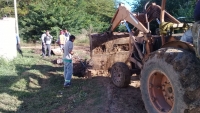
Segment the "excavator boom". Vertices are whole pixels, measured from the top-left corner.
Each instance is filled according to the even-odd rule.
[[[148,30],[147,30],[143,24],[134,16],[136,15],[132,15],[134,14],[130,12],[124,5],[125,4],[120,4],[111,22],[112,23],[111,26],[110,31],[114,31],[115,28],[119,25],[121,21],[126,21],[128,22],[137,28],[141,31],[145,33],[147,33],[150,31]]]
[[[111,24],[110,31],[114,31],[114,30],[120,23],[121,22],[125,20],[126,21],[133,25],[133,26],[137,28],[141,31],[145,33],[148,33],[149,31],[147,28],[147,27],[146,23],[150,22],[155,19],[160,18],[160,21],[163,22],[170,22],[178,24],[182,23],[179,21],[167,12],[161,7],[160,6],[155,4],[156,3],[152,3],[146,10],[144,13],[132,13],[122,4],[120,4],[115,14],[112,19]],[[147,15],[147,20],[145,20],[145,15]],[[166,1],[164,0],[162,4],[165,4]]]
[[[95,34],[97,33],[90,34],[90,52],[91,60],[89,65],[91,68],[91,70],[104,70],[101,72],[107,71],[110,69],[115,62],[123,62],[130,66],[131,67],[130,61],[137,65],[137,67],[141,68],[142,66],[142,59],[153,51],[161,47],[161,42],[156,41],[160,40],[160,36],[155,36],[157,37],[153,38],[152,39],[151,32],[147,26],[147,24],[153,20],[158,19],[160,19],[162,10],[161,12],[161,7],[157,5],[153,3],[147,7],[145,12],[141,13],[132,13],[122,4],[120,4],[118,8],[111,21],[111,25],[109,29],[110,33],[106,32],[99,34]],[[132,32],[132,31],[128,33],[124,33],[114,32],[115,28],[118,27],[121,22],[127,22],[137,28],[137,30]],[[166,22],[170,22],[174,23],[179,24],[180,22],[164,10],[164,19]],[[133,51],[137,51],[137,53],[132,54],[138,58],[135,59],[130,59],[130,55],[131,55]],[[154,46],[152,45],[155,44]]]
[[[181,23],[171,15],[165,11],[165,6],[166,0],[162,0],[161,7],[155,4],[151,4],[147,9],[145,4],[145,11],[142,13],[132,14],[122,3],[118,8],[111,22],[111,25],[109,31],[101,34],[90,34],[90,54],[91,58],[89,63],[89,67],[88,71],[90,76],[96,75],[103,76],[110,76],[114,85],[118,87],[127,87],[132,82],[131,79],[139,78],[141,83],[140,88],[145,107],[148,113],[181,113],[186,112],[190,113],[199,111],[199,104],[195,104],[199,101],[190,99],[189,96],[194,97],[192,94],[199,91],[199,86],[198,82],[194,82],[199,74],[196,70],[199,63],[194,53],[196,52],[200,53],[199,44],[200,44],[199,37],[200,22],[198,22],[192,26],[192,31],[194,38],[194,43],[196,51],[191,43],[184,42],[180,41],[183,32],[189,28],[188,23]],[[120,22],[124,22],[129,33],[125,33],[113,32]],[[150,31],[149,22],[156,19],[159,27],[155,30],[159,33],[154,34]],[[136,27],[131,31],[127,23],[127,22]],[[188,103],[188,99],[192,101]],[[191,38],[190,35],[187,37]],[[133,78],[130,76],[134,75]]]

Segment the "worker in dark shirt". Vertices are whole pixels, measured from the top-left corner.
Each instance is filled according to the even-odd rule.
[[[194,40],[191,29],[190,29],[186,31],[183,35],[180,40],[181,41],[187,42],[192,44],[193,42],[193,38]],[[195,22],[200,21],[200,0],[196,0],[196,5],[194,11],[194,18]]]
[[[194,12],[194,17],[195,21],[199,21],[200,19],[200,0],[197,0]]]

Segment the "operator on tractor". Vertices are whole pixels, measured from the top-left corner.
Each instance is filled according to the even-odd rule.
[[[193,38],[191,29],[187,30],[181,38],[181,41],[192,43],[193,43]],[[194,18],[195,22],[199,21],[200,19],[200,0],[197,0],[194,12]]]
[[[200,0],[197,0],[196,5],[194,12],[194,16],[195,22],[200,20]]]

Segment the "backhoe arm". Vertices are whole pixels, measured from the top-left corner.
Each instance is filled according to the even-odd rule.
[[[131,12],[122,4],[120,4],[118,9],[115,14],[111,22],[112,25],[111,26],[110,31],[112,31],[119,25],[121,21],[126,21],[128,22],[137,28],[141,31],[145,33],[149,33],[149,29],[148,31],[144,26]]]

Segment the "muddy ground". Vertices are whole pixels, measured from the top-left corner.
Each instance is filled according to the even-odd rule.
[[[98,86],[99,84],[99,90],[103,92],[103,95],[99,96],[99,98],[101,101],[99,104],[95,105],[94,102],[95,99],[93,98],[87,98],[86,102],[84,103],[82,103],[75,108],[75,110],[69,111],[65,111],[66,107],[66,105],[63,105],[51,111],[51,113],[64,113],[62,112],[69,113],[116,113],[147,113],[147,111],[145,109],[144,104],[142,100],[140,88],[139,89],[140,83],[138,77],[132,76],[132,81],[129,87],[125,88],[119,88],[112,84],[110,77],[95,76],[91,78],[93,79],[89,79],[89,81],[95,81]],[[79,57],[83,59],[85,58],[89,58],[90,50],[89,52],[89,47],[76,46],[74,49],[75,53],[78,53]],[[38,54],[42,51],[37,48],[37,49],[34,49],[34,52]],[[77,66],[77,70],[81,69],[79,67],[81,66]],[[83,90],[88,90],[86,86]],[[78,61],[78,59],[76,58],[74,59]],[[71,97],[67,98],[70,99]]]
[[[66,108],[67,105],[63,105],[51,111],[50,113],[147,113],[147,111],[146,111],[141,97],[141,93],[139,88],[136,88],[131,85],[129,87],[125,88],[118,88],[112,84],[109,78],[107,78],[98,76],[91,79],[89,80],[95,82],[99,86],[97,86],[99,91],[101,91],[100,95],[94,97],[93,93],[94,94],[98,94],[97,93],[91,92],[86,100],[73,108],[72,109],[67,111]],[[83,87],[82,91],[97,91],[95,90],[87,87]],[[72,101],[74,97],[68,97],[70,98],[65,98],[68,99],[70,101]],[[99,103],[97,103],[97,100],[99,100]]]
[[[93,99],[87,99],[86,103],[81,106],[80,106],[74,111],[71,113],[88,113],[88,111],[90,111],[92,113],[147,113],[144,106],[141,96],[140,90],[139,88],[135,88],[132,86],[130,86],[126,88],[118,88],[114,86],[111,82],[109,78],[95,77],[97,78],[92,78],[97,80],[97,84],[102,85],[102,90],[103,90],[106,92],[101,95],[103,96],[101,104],[97,106],[91,104]],[[97,110],[99,109],[97,108],[103,108],[101,109]],[[89,109],[91,110],[87,110],[88,108]],[[85,109],[86,107],[87,109]]]

